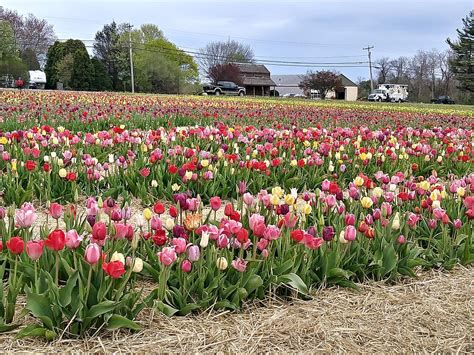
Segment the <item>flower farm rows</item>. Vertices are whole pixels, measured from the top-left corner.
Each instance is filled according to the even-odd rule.
[[[17,336],[42,336],[51,339],[60,335],[79,336],[104,327],[138,329],[139,325],[134,321],[142,309],[149,306],[170,315],[215,308],[238,309],[245,300],[269,296],[304,296],[319,285],[355,286],[355,282],[367,279],[395,280],[401,276],[413,276],[416,268],[451,268],[459,263],[466,265],[474,260],[473,232],[474,206],[474,112],[463,108],[437,109],[415,106],[319,103],[245,99],[219,99],[110,94],[0,91],[0,275],[8,287],[0,290],[0,331],[21,327]],[[145,280],[155,280],[156,288],[145,295],[140,285]],[[15,313],[18,294],[26,295],[25,311]],[[31,314],[38,322],[25,324],[23,315]],[[47,219],[37,218],[46,209]],[[138,199],[140,207],[131,204]]]

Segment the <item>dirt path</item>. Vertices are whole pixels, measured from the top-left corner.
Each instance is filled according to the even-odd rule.
[[[312,301],[297,301],[292,304],[267,301],[262,305],[251,305],[242,313],[222,313],[210,312],[196,316],[168,318],[148,311],[141,317],[142,331],[133,334],[125,331],[109,333],[83,340],[64,340],[48,343],[35,339],[15,340],[13,334],[4,334],[0,336],[3,351],[50,352],[77,351],[114,352],[214,352],[218,351],[243,352],[264,352],[273,351],[296,352],[336,352],[364,353],[371,352],[386,353],[453,352],[474,353],[474,268],[459,268],[451,272],[430,271],[423,274],[417,279],[410,279],[395,285],[370,282],[360,286],[360,292],[343,289],[326,289],[316,293]]]

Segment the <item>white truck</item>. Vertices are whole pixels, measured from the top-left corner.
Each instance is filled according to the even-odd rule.
[[[379,84],[377,89],[372,92],[368,97],[368,101],[374,101],[381,102],[383,101],[388,102],[397,102],[397,103],[406,101],[408,97],[408,85],[392,84]]]
[[[29,71],[29,77],[28,88],[33,89],[44,89],[46,82],[46,75],[43,71],[37,70],[33,70],[35,71]]]

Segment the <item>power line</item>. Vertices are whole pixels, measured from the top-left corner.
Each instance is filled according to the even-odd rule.
[[[370,77],[371,91],[375,90],[374,89],[373,80],[372,71],[371,54],[371,49],[375,48],[373,47],[375,46],[369,46],[369,45],[366,47],[361,49],[369,51],[368,52],[369,67]]]

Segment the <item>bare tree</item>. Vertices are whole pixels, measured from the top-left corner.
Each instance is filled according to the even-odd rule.
[[[12,27],[17,47],[21,53],[25,52],[28,49],[32,50],[40,61],[45,58],[48,48],[56,39],[53,27],[46,20],[37,18],[32,13],[25,16],[20,15],[17,11],[0,8],[0,20],[8,21]]]
[[[378,70],[378,82],[379,84],[386,83],[387,81],[388,76],[392,68],[392,64],[389,58],[387,56],[376,61],[375,66]]]
[[[218,65],[223,65],[234,62],[247,63],[254,61],[254,53],[250,46],[233,40],[227,40],[229,41],[211,42],[199,51],[198,57],[200,68],[209,79],[210,70]]]
[[[409,60],[404,56],[391,60],[391,80],[395,83],[404,84],[408,84],[408,78],[409,76],[407,72]]]
[[[439,68],[441,72],[441,82],[443,86],[443,91],[441,92],[445,95],[448,95],[450,91],[452,85],[453,79],[453,74],[450,69],[449,64],[449,60],[451,59],[452,53],[448,50],[440,54]]]

